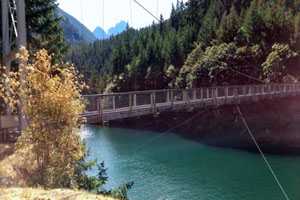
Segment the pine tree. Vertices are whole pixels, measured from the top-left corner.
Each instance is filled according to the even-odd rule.
[[[27,38],[28,48],[31,52],[35,52],[40,49],[44,48],[48,50],[49,54],[55,53],[54,59],[61,59],[66,53],[69,47],[65,43],[64,35],[63,34],[63,30],[60,26],[60,18],[53,17],[55,12],[58,6],[55,0],[25,0],[26,27],[27,31]],[[2,34],[0,34],[0,43],[2,43]],[[2,23],[0,19],[0,28]],[[1,56],[2,54],[2,47],[1,49]],[[0,16],[1,14],[1,8],[0,10]]]
[[[55,53],[55,59],[61,59],[66,52],[68,47],[65,43],[64,35],[63,34],[63,30],[60,26],[60,18],[53,17],[58,6],[55,0],[45,0],[41,1],[33,0],[25,0],[26,5],[26,22],[27,34],[28,46],[31,51],[36,52],[36,50],[44,48],[48,50],[49,54]]]

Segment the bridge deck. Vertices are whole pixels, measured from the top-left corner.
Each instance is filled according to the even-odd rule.
[[[253,85],[239,86],[217,87],[191,89],[173,90],[140,91],[134,92],[108,94],[90,95],[83,96],[86,103],[86,109],[82,116],[86,118],[88,123],[98,123],[125,118],[136,117],[146,115],[157,114],[165,111],[176,110],[191,110],[203,107],[212,106],[218,106],[259,100],[269,98],[278,98],[300,94],[300,84],[279,84],[277,85]]]

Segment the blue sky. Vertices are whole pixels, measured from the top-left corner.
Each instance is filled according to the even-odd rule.
[[[129,25],[135,28],[139,28],[144,27],[151,24],[155,19],[146,12],[133,1],[133,0],[57,0],[59,7],[68,13],[73,16],[85,25],[88,29],[92,31],[98,26],[103,27],[103,1],[104,1],[104,28],[106,31],[117,23],[123,20],[129,23]],[[159,16],[161,13],[165,19],[169,18],[170,14],[171,8],[172,3],[176,4],[177,0],[136,0],[154,14]],[[132,6],[132,22],[131,19],[131,11],[130,2]],[[188,0],[184,0],[185,3]],[[81,2],[82,4],[82,10],[81,7]]]

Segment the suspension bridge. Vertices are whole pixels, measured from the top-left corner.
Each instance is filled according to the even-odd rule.
[[[86,107],[82,114],[82,116],[86,118],[86,123],[100,123],[104,124],[110,121],[115,120],[138,117],[148,115],[152,115],[156,116],[163,112],[170,111],[188,112],[195,109],[211,107],[217,107],[225,105],[232,105],[247,102],[254,102],[266,99],[281,98],[289,96],[296,96],[300,94],[300,84],[275,84],[265,85],[261,84],[261,85],[226,86],[189,89],[180,89],[158,90],[142,91],[119,93],[105,94],[85,95],[82,97],[86,105]]]

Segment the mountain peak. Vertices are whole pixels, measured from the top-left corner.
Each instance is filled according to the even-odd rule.
[[[115,35],[119,34],[126,30],[126,27],[129,25],[124,21],[123,20],[121,21],[114,26],[116,27],[113,27],[108,30],[108,34],[112,36]]]
[[[125,21],[121,20],[123,21],[121,21],[115,25],[116,26],[111,28],[107,31],[109,32],[105,32],[105,30],[99,26],[95,28],[95,30],[93,32],[94,35],[100,40],[109,38],[110,36],[114,36],[121,33],[126,30],[126,29],[128,25]]]
[[[98,27],[97,26],[93,32],[94,35],[100,40],[109,38],[109,36],[105,31],[104,29],[99,26]]]

